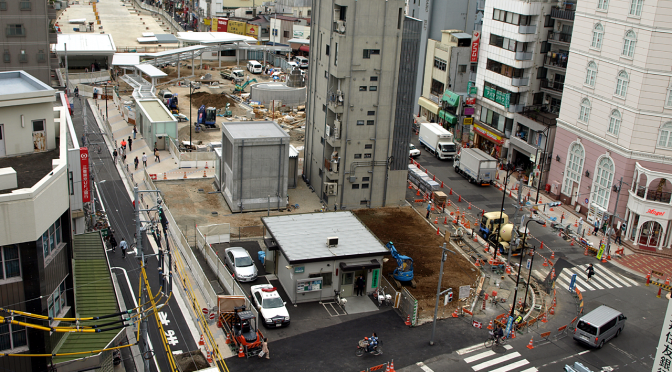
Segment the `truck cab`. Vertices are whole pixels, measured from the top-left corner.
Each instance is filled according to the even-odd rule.
[[[419,143],[439,159],[448,159],[453,158],[457,153],[457,149],[455,144],[453,141],[453,134],[438,123],[421,123],[419,131]]]

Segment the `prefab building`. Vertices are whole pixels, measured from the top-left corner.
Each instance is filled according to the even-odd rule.
[[[267,272],[274,272],[293,304],[333,298],[337,291],[342,297],[349,297],[355,295],[355,284],[358,277],[363,276],[365,284],[365,293],[371,293],[378,287],[382,270],[383,257],[391,253],[351,211],[297,214],[266,217],[262,217],[262,221],[270,237],[265,240],[266,257],[265,262]]]
[[[287,205],[287,198],[290,136],[276,123],[271,121],[225,122],[222,126],[222,139],[221,162],[219,169],[219,187],[232,212],[273,209],[284,209]]]

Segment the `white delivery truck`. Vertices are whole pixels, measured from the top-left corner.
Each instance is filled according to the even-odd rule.
[[[434,154],[437,158],[442,159],[454,158],[457,152],[456,150],[456,146],[453,141],[453,134],[444,128],[440,124],[434,123],[421,123],[419,131],[419,143],[423,146],[430,152]]]
[[[496,175],[497,169],[497,160],[487,154],[481,150],[476,148],[464,148],[459,155],[454,158],[454,167],[456,172],[462,175],[471,182],[481,185],[490,185],[493,181]]]

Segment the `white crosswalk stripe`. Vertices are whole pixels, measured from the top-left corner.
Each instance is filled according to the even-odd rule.
[[[529,368],[530,362],[522,357],[519,352],[507,352],[514,348],[510,345],[504,345],[503,347],[506,351],[504,354],[475,345],[475,346],[463,349],[464,353],[457,353],[461,355],[466,355],[463,361],[470,365],[472,370],[478,372],[537,372],[537,368],[533,367]],[[524,371],[520,368],[527,368]]]
[[[588,266],[587,264],[568,268],[564,268],[556,280],[561,287],[568,288],[573,274],[577,274],[575,285],[581,292],[606,289],[630,287],[639,285],[637,282],[611,270],[602,265],[594,264],[594,274],[589,282],[587,279],[585,270]]]

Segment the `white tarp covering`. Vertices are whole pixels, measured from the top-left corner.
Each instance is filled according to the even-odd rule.
[[[112,66],[134,66],[140,64],[140,56],[135,53],[116,53],[113,55]]]
[[[151,65],[145,64],[139,64],[134,66],[143,73],[147,75],[151,78],[158,78],[167,76],[168,75],[159,69]]]

